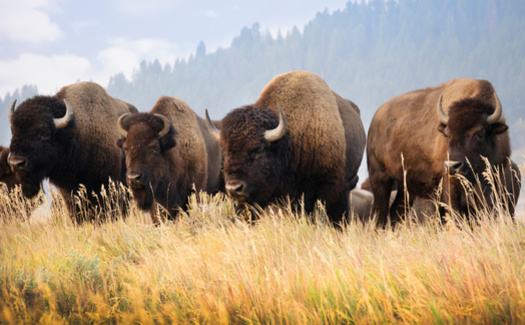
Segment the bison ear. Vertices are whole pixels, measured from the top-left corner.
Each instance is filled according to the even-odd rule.
[[[174,134],[173,135],[170,131],[167,135],[160,139],[159,140],[162,152],[163,151],[164,152],[169,150],[176,146],[176,141],[175,136],[176,138],[176,133]]]
[[[446,137],[447,137],[447,134],[445,128],[446,130],[447,125],[443,123],[440,123],[437,128],[437,130],[441,133]]]
[[[126,139],[126,138],[123,137],[117,140],[117,146],[122,149],[123,149],[123,145]]]
[[[507,131],[508,130],[508,126],[504,123],[498,122],[491,124],[491,133],[495,135],[503,133]]]

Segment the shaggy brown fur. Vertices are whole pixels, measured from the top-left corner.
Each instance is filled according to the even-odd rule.
[[[171,217],[175,216],[179,208],[185,209],[188,201],[188,197],[194,190],[198,191],[203,190],[213,194],[222,187],[221,176],[221,167],[222,157],[219,144],[209,133],[204,120],[196,115],[192,109],[182,100],[172,97],[161,97],[149,113],[140,113],[123,118],[122,127],[127,133],[126,138],[119,141],[126,154],[126,165],[128,173],[128,182],[133,191],[134,197],[139,207],[145,210],[149,210],[154,224],[159,222],[156,212],[155,202],[159,203],[167,210]],[[171,124],[169,133],[160,139],[158,135],[164,125],[163,120],[154,114],[160,114],[168,118]],[[141,176],[137,177],[138,172]]]
[[[374,210],[378,215],[378,222],[382,225],[387,224],[388,208],[388,199],[395,183],[398,183],[398,194],[390,212],[391,221],[395,223],[399,221],[403,214],[405,203],[403,171],[407,171],[406,182],[412,205],[414,197],[420,196],[426,198],[432,197],[439,183],[445,174],[444,161],[448,159],[447,154],[454,152],[455,158],[464,162],[467,156],[470,161],[479,161],[479,154],[486,154],[492,164],[505,165],[510,153],[510,144],[504,117],[490,127],[486,125],[486,118],[494,109],[497,99],[494,95],[494,88],[487,80],[465,79],[455,79],[438,86],[410,92],[390,99],[379,107],[371,123],[368,136],[367,158],[371,185],[374,195]],[[462,139],[473,132],[474,127],[487,129],[487,140],[471,148],[464,145],[458,146],[456,142],[465,143]],[[449,116],[448,127],[441,124],[436,107],[441,95],[443,95],[443,109]],[[453,202],[453,209],[461,209],[459,202]],[[474,169],[477,174],[482,166],[476,165]],[[492,146],[491,150],[486,150],[487,146]],[[492,133],[492,128],[498,129]],[[463,113],[469,111],[468,115]]]
[[[103,185],[107,188],[110,179],[125,182],[125,173],[122,150],[115,144],[120,137],[116,124],[120,114],[137,111],[135,107],[120,100],[110,97],[102,87],[92,82],[82,82],[63,87],[55,96],[36,96],[23,102],[12,114],[12,125],[11,156],[14,160],[24,158],[27,162],[27,166],[17,169],[17,173],[21,178],[22,190],[28,198],[38,194],[43,179],[47,177],[58,189],[66,201],[72,218],[80,223],[85,216],[79,212],[98,205],[96,198],[91,193],[99,193]],[[65,115],[66,109],[63,99],[67,99],[71,105],[74,113],[73,118],[65,128],[56,129],[53,118],[59,118]],[[80,183],[85,187],[90,204],[86,206],[77,206],[73,197],[80,188]],[[88,219],[93,214],[88,213]]]

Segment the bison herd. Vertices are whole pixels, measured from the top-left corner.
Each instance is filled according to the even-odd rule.
[[[312,213],[318,201],[324,203],[328,217],[334,225],[340,225],[350,218],[357,217],[364,221],[375,220],[380,227],[397,224],[406,217],[407,207],[424,205],[434,199],[443,204],[435,205],[434,216],[444,216],[452,212],[468,217],[478,204],[492,209],[498,197],[506,197],[503,205],[512,217],[519,196],[521,176],[517,164],[512,161],[508,128],[497,93],[489,81],[474,79],[455,79],[438,86],[409,92],[392,98],[380,106],[372,119],[367,138],[358,106],[334,92],[318,75],[304,71],[295,71],[276,76],[267,84],[253,104],[234,109],[221,120],[212,121],[206,110],[206,119],[200,118],[183,100],[163,95],[148,113],[141,113],[132,105],[108,95],[102,87],[92,82],[82,82],[64,87],[54,96],[36,96],[16,106],[16,100],[8,111],[12,134],[10,148],[0,147],[0,179],[9,190],[19,185],[25,197],[31,198],[38,194],[45,178],[55,186],[65,201],[72,220],[78,223],[93,220],[94,213],[88,213],[100,205],[97,197],[112,180],[128,186],[138,208],[149,212],[154,223],[159,223],[164,216],[175,218],[180,210],[186,209],[189,195],[197,190],[212,193],[225,192],[236,201],[239,211],[289,201],[295,206]],[[358,190],[358,172],[366,148],[369,178]],[[486,175],[487,164],[501,180],[499,188]],[[81,187],[85,189],[85,200],[75,199]],[[157,210],[157,203],[163,208],[160,216]],[[125,206],[118,206],[119,210],[125,213]]]

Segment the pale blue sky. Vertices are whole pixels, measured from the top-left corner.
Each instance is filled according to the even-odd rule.
[[[26,84],[35,84],[42,94],[52,94],[65,85],[81,80],[91,80],[106,86],[110,76],[123,71],[129,78],[142,60],[150,61],[158,58],[162,63],[173,62],[179,57],[186,57],[194,51],[200,41],[204,41],[209,52],[219,47],[228,47],[234,37],[238,35],[243,27],[249,27],[258,22],[262,31],[267,30],[274,34],[279,30],[284,34],[295,25],[301,28],[319,12],[326,9],[330,12],[339,9],[344,9],[348,0],[305,1],[297,0],[284,1],[280,0],[225,0],[221,1],[203,0],[103,0],[83,1],[61,0],[0,0],[0,97]]]

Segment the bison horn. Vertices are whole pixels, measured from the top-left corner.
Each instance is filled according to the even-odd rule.
[[[443,95],[441,95],[439,100],[438,103],[437,108],[438,114],[440,118],[441,123],[445,124],[446,126],[448,123],[449,118],[448,116],[444,111],[442,105],[442,103]]]
[[[124,120],[127,116],[131,115],[131,113],[126,113],[122,115],[121,115],[118,120],[117,125],[118,125],[118,129],[121,135],[125,138],[127,137],[127,132],[123,126],[122,124]]]
[[[14,113],[15,109],[15,107],[17,100],[15,99],[10,108],[8,112],[8,118],[11,124],[12,124],[12,114]]]
[[[220,140],[220,130],[215,127],[209,116],[207,109],[205,111],[206,119],[206,123],[208,130],[215,140],[219,142]]]
[[[269,142],[274,142],[280,139],[285,135],[286,131],[287,124],[285,116],[281,106],[278,103],[279,113],[279,125],[274,129],[265,131],[265,139]]]
[[[153,114],[156,116],[162,119],[163,121],[163,129],[159,132],[158,137],[159,139],[165,137],[163,136],[167,135],[170,129],[170,122],[167,117],[161,114]]]
[[[502,106],[500,101],[495,91],[494,94],[494,95],[496,99],[496,105],[495,109],[493,113],[487,117],[487,121],[490,125],[491,124],[498,122],[500,120],[502,113]]]
[[[68,101],[64,98],[64,102],[66,106],[66,112],[64,116],[60,118],[54,118],[54,123],[56,128],[59,129],[66,127],[73,117],[73,111],[71,106]]]

